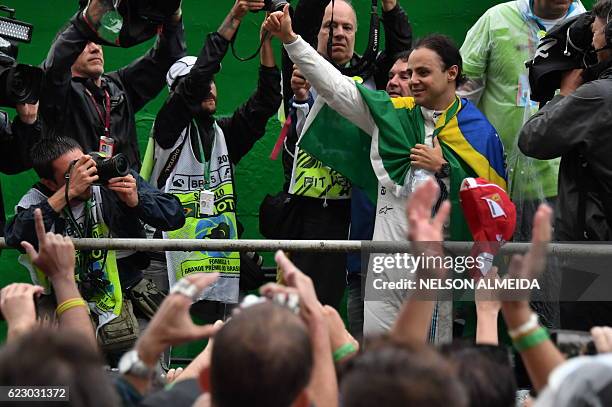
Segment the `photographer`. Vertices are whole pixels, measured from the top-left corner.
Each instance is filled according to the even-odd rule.
[[[296,235],[283,238],[302,239],[320,239],[343,240],[349,238],[349,223],[352,240],[368,240],[372,238],[375,208],[362,191],[352,188],[346,178],[325,166],[296,146],[303,125],[318,94],[298,69],[289,61],[283,61],[284,78],[290,78],[290,84],[285,79],[285,97],[293,95],[288,101],[288,116],[291,120],[284,145],[283,162],[285,177],[284,190],[293,195],[292,200],[300,216],[291,227]],[[327,0],[301,0],[298,4],[293,18],[295,30],[323,56],[333,61],[336,66],[347,67],[359,66],[363,58],[355,53],[355,38],[358,26],[356,13],[351,4],[343,0],[331,2]],[[405,12],[396,0],[383,0],[382,5],[382,19],[385,35],[385,50],[376,56],[375,67],[358,73],[359,80],[370,89],[385,89],[389,72],[400,53],[409,50],[412,45],[412,29]],[[346,286],[347,255],[341,254],[319,254],[296,252],[291,254],[292,260],[314,280],[318,295],[323,303],[338,307]],[[349,287],[361,287],[360,273],[361,267],[359,255],[348,256]],[[328,42],[331,34],[332,38],[331,56],[329,55]],[[358,333],[359,327],[352,332]]]
[[[180,7],[172,18],[164,24],[155,46],[145,55],[131,64],[114,72],[104,75],[104,57],[102,47],[96,43],[95,28],[100,24],[99,19],[103,9],[102,0],[91,0],[86,11],[75,16],[66,29],[61,32],[52,46],[43,67],[45,74],[41,103],[41,113],[46,137],[53,136],[69,137],[78,141],[85,151],[98,151],[101,136],[110,137],[114,142],[114,153],[125,153],[132,168],[140,168],[140,161],[134,115],[162,90],[166,73],[174,62],[185,55],[185,47]]]
[[[584,84],[581,70],[568,71],[564,74],[561,84],[560,94],[556,96],[524,125],[519,137],[519,146],[522,152],[528,156],[543,160],[561,157],[558,182],[559,196],[555,221],[555,239],[561,241],[612,241],[612,165],[610,159],[612,144],[609,113],[612,108],[612,39],[606,35],[612,4],[611,0],[599,0],[593,7],[592,13],[595,17],[591,27],[593,34],[592,44],[597,53],[598,64],[593,69],[597,80]],[[561,305],[561,328],[586,330],[595,325],[610,325],[610,303],[579,303]]]
[[[274,115],[281,103],[280,71],[276,67],[269,34],[264,37],[260,55],[259,80],[254,94],[229,117],[216,119],[217,93],[214,78],[242,19],[248,11],[261,9],[265,4],[259,0],[237,0],[217,32],[209,34],[198,58],[186,57],[175,63],[168,72],[168,85],[172,92],[156,118],[153,134],[156,144],[155,164],[150,182],[160,189],[179,197],[188,215],[185,226],[179,230],[164,233],[164,238],[172,239],[181,238],[202,239],[213,238],[238,239],[239,229],[236,217],[236,193],[234,183],[234,168],[264,134],[268,119]],[[238,252],[195,251],[191,252],[166,252],[170,285],[196,269],[221,273],[221,277],[205,299],[227,303],[238,302],[239,275],[246,276],[245,263]],[[210,197],[209,206],[204,206],[204,197]]]
[[[54,139],[43,139],[34,146],[31,154],[33,166],[40,179],[17,204],[15,217],[6,226],[6,241],[10,246],[18,247],[23,240],[38,247],[34,212],[39,207],[44,218],[45,230],[72,237],[94,238],[98,237],[141,238],[145,237],[141,221],[163,230],[176,229],[184,224],[184,216],[180,204],[175,197],[160,192],[149,185],[133,171],[124,176],[117,176],[101,181],[98,169],[99,164],[89,155],[85,155],[77,142],[69,138]],[[98,326],[104,326],[110,322],[109,329],[113,328],[113,320],[121,315],[115,328],[135,331],[130,337],[134,340],[138,330],[137,323],[133,320],[130,302],[122,298],[121,287],[128,288],[142,280],[142,270],[148,266],[148,258],[139,252],[106,250],[82,251],[78,251],[76,274],[83,295],[98,316]],[[33,279],[45,287],[36,270],[30,268]],[[116,347],[122,346],[121,341],[116,337]],[[103,328],[102,333],[103,346],[105,332]],[[94,185],[97,181],[104,185]]]
[[[29,152],[34,143],[40,138],[40,123],[37,119],[38,105],[18,104],[16,108],[18,114],[11,123],[6,112],[0,110],[0,172],[9,175],[13,175],[31,168],[31,161],[29,156]],[[2,192],[0,187],[0,236],[4,236],[5,217],[4,202],[2,198]]]

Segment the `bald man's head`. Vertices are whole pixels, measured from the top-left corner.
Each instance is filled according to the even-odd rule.
[[[332,60],[339,65],[345,65],[353,57],[355,42],[355,36],[357,29],[357,21],[356,14],[352,6],[347,2],[343,0],[336,0],[333,9],[333,30],[332,53]],[[322,23],[318,36],[318,45],[317,49],[320,54],[327,56],[327,46],[332,18],[332,2],[326,8]]]

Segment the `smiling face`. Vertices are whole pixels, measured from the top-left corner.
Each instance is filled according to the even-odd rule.
[[[317,50],[322,55],[327,56],[327,45],[331,25],[333,29],[332,54],[332,59],[336,64],[343,65],[350,61],[354,53],[355,37],[357,26],[356,16],[354,11],[350,5],[343,1],[336,1],[333,10],[333,27],[332,24],[332,5],[331,3],[326,7],[320,30],[318,34],[318,43]]]
[[[428,48],[419,48],[412,51],[408,60],[407,73],[410,79],[408,83],[411,93],[415,100],[416,104],[420,105],[428,109],[443,110],[447,108],[455,97],[456,85],[455,81],[458,74],[458,68],[456,65],[446,68],[440,56],[434,51]]]
[[[410,96],[410,78],[408,72],[408,62],[398,58],[389,72],[389,79],[387,83],[386,90],[391,98]]]
[[[72,76],[94,79],[98,79],[104,72],[104,58],[103,51],[101,46],[92,42],[89,42],[72,66]]]

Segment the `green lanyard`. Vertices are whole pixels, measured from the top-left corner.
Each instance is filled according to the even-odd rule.
[[[208,189],[210,186],[210,167],[212,159],[212,151],[214,148],[211,149],[211,160],[207,162],[203,149],[201,137],[197,123],[196,124],[195,119],[192,123],[196,130],[197,134],[197,143],[199,148],[200,156],[201,160],[203,164],[204,174],[204,181],[205,185],[204,189]],[[213,145],[214,147],[214,140]]]
[[[437,137],[449,122],[455,117],[461,106],[460,100],[457,96],[453,103],[446,111],[443,125],[435,128],[433,132],[432,138]]]
[[[444,122],[442,125],[435,128],[432,135],[432,139],[438,136],[449,122],[456,116],[461,107],[460,98],[456,97],[453,103],[445,112]],[[419,143],[425,143],[425,127],[423,115],[419,107],[419,109],[416,115],[416,119],[417,125],[420,130],[420,138]]]

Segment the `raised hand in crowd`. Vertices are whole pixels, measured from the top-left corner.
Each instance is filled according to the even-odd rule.
[[[520,301],[502,301],[502,312],[511,336],[515,345],[519,350],[527,371],[536,390],[541,390],[547,383],[548,377],[555,367],[563,363],[564,357],[549,338],[544,329],[539,324],[536,316],[530,306],[527,298]],[[525,256],[516,255],[512,257],[509,268],[508,278],[536,279],[546,270],[546,256],[552,233],[551,221],[552,217],[552,210],[547,204],[541,204],[534,217],[533,224],[532,241],[529,250]],[[532,339],[527,344],[526,339]]]
[[[309,95],[310,88],[310,84],[301,73],[298,67],[294,63],[291,79],[291,87],[294,94],[294,100],[298,102],[303,102],[307,100]]]
[[[359,342],[346,330],[344,322],[336,309],[326,304],[323,308],[323,312],[326,319],[330,335],[331,352],[335,352],[334,357],[335,362],[343,362],[356,355],[359,348]],[[336,352],[341,348],[342,352]],[[344,349],[348,349],[345,352]]]
[[[427,256],[443,256],[443,229],[450,213],[450,201],[444,201],[436,214],[432,219],[431,210],[438,198],[439,188],[434,180],[429,180],[416,189],[407,201],[406,212],[408,223],[408,238],[411,243],[412,253],[419,254],[423,253]],[[396,321],[391,331],[391,335],[397,340],[407,343],[425,343],[435,303],[434,298],[425,300],[420,295],[433,295],[433,293],[423,293],[417,290],[404,304]],[[445,269],[429,269],[421,268],[415,271],[417,279],[442,278],[449,272]]]
[[[501,308],[501,302],[497,299],[495,294],[486,289],[476,289],[474,293],[475,297],[477,322],[476,327],[476,344],[499,345],[498,330],[498,318]],[[494,266],[483,278],[490,280],[495,280],[498,276],[498,268]]]
[[[37,121],[38,113],[38,107],[39,105],[38,102],[35,104],[16,104],[16,110],[21,121],[26,124],[32,124]]]
[[[595,346],[598,353],[608,353],[612,352],[612,327],[593,327],[590,331]]]
[[[121,177],[111,178],[108,183],[107,188],[115,192],[121,201],[125,203],[128,207],[133,208],[137,206],[139,202],[138,192],[136,179],[131,174]]]
[[[43,287],[24,283],[14,283],[5,287],[0,290],[0,310],[8,325],[7,342],[12,342],[31,330],[36,325],[36,312],[34,298],[43,293]]]
[[[280,269],[283,280],[287,287],[272,283],[267,284],[260,288],[261,294],[271,298],[280,293],[287,295],[297,293],[300,304],[300,315],[308,327],[310,333],[313,356],[313,367],[310,382],[308,388],[308,395],[313,404],[320,406],[328,406],[332,407],[338,405],[338,386],[331,348],[330,334],[323,307],[317,298],[312,280],[295,266],[281,250],[275,254],[275,259]]]
[[[262,9],[265,4],[263,0],[236,0],[236,1],[230,12],[221,25],[218,30],[219,34],[228,41],[231,41],[237,30],[243,17],[250,11],[257,11]]]
[[[53,288],[57,303],[57,315],[59,319],[60,329],[68,329],[81,334],[86,338],[93,348],[97,349],[97,343],[89,315],[88,306],[78,290],[75,278],[75,262],[76,256],[74,246],[70,238],[50,232],[46,233],[41,210],[37,208],[34,213],[36,234],[38,241],[38,252],[29,242],[23,241],[21,244],[33,264],[47,276]]]
[[[151,369],[155,367],[162,353],[170,346],[181,344],[213,336],[217,331],[219,327],[210,324],[201,326],[194,324],[189,313],[192,303],[198,299],[203,290],[217,280],[218,274],[199,273],[182,278],[174,287],[164,301],[144,332],[135,345],[135,349],[140,360]],[[149,380],[127,374],[126,378],[141,394],[145,394],[151,385],[151,376]]]
[[[289,13],[289,5],[287,4],[283,9],[283,11],[277,11],[270,14],[266,19],[264,25],[264,29],[280,39],[284,43],[290,43],[296,40],[297,36],[292,29],[291,20]]]

